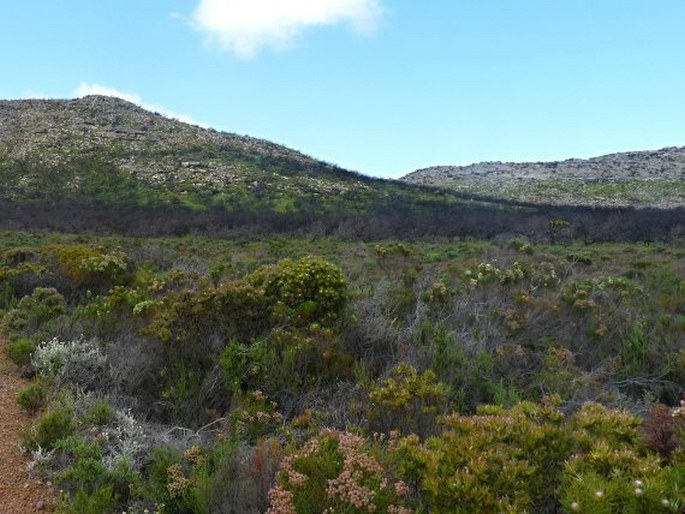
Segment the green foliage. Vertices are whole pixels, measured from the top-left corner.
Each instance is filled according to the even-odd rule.
[[[452,415],[445,418],[445,430],[442,435],[429,439],[423,448],[404,445],[408,451],[405,456],[412,465],[404,464],[414,471],[405,478],[418,482],[429,506],[435,511],[471,512],[482,511],[505,512],[544,511],[553,503],[553,494],[559,483],[564,462],[572,450],[572,439],[563,426],[563,415],[552,407],[523,402],[510,409],[499,407],[481,407],[475,416]]]
[[[128,498],[134,484],[139,480],[139,476],[126,459],[118,459],[109,466],[105,465],[101,451],[97,444],[86,441],[83,437],[73,435],[62,439],[55,445],[55,449],[65,461],[70,463],[67,467],[55,475],[55,481],[69,490],[62,496],[60,508],[68,512],[112,512],[123,502]]]
[[[337,320],[347,301],[347,282],[340,268],[317,257],[307,257],[297,262],[286,259],[274,265],[262,267],[247,279],[251,284],[263,291],[265,296],[272,306],[272,311],[280,320],[293,322],[306,323],[316,320],[320,322],[331,322]]]
[[[105,289],[117,284],[121,284],[126,277],[129,264],[127,255],[121,249],[108,250],[104,248],[81,245],[65,245],[52,248],[52,252],[56,258],[60,271],[78,287]]]
[[[119,502],[111,486],[102,487],[89,492],[85,489],[79,489],[73,498],[68,495],[63,495],[60,502],[55,511],[58,514],[70,514],[76,512],[86,514],[103,514],[116,512]]]
[[[41,409],[44,405],[46,400],[46,395],[45,386],[39,382],[35,382],[20,391],[17,397],[17,403],[23,408],[30,413],[34,413]]]
[[[88,420],[95,425],[103,426],[108,424],[114,419],[114,413],[109,401],[109,397],[104,397],[96,400],[91,406],[88,415]]]
[[[436,375],[432,370],[428,370],[421,374],[414,368],[405,363],[401,363],[393,369],[390,377],[372,387],[369,394],[370,406],[369,416],[373,430],[388,432],[398,430],[408,433],[417,433],[423,437],[435,430],[435,420],[436,416],[443,413],[447,407],[448,387],[436,381]]]
[[[18,303],[16,307],[8,311],[2,318],[0,325],[0,329],[9,333],[14,334],[32,330],[35,331],[42,325],[59,316],[66,313],[67,307],[65,299],[56,289],[52,288],[36,287],[33,291],[31,295],[24,296]]]
[[[527,512],[674,512],[683,511],[683,430],[679,409],[662,406],[644,421],[619,407],[642,413],[655,401],[677,405],[685,385],[683,249],[676,245],[570,244],[562,246],[508,242],[459,240],[370,243],[330,239],[165,237],[160,239],[0,232],[0,315],[10,338],[5,347],[16,363],[33,363],[38,380],[18,398],[29,409],[39,408],[44,398],[59,398],[61,388],[76,390],[78,401],[54,403],[23,437],[40,470],[64,491],[63,512],[165,510],[169,512],[263,512],[287,504],[303,512],[329,508],[349,512],[366,511],[327,487],[346,471],[341,439],[325,431],[351,430],[361,439],[353,458],[378,463],[361,471],[339,491],[370,490],[378,512],[508,511]],[[93,275],[93,294],[61,272],[55,249],[75,247],[107,253],[118,247],[129,257],[125,273],[113,287]],[[144,436],[125,428],[107,395],[149,419]],[[283,453],[295,471],[307,477],[304,487],[294,472],[273,481]],[[562,418],[544,395],[559,394],[569,419]],[[161,458],[149,447],[166,443],[181,450]],[[320,441],[321,451],[308,453],[308,439]],[[588,404],[573,413],[586,398],[606,405]]]
[[[263,293],[244,280],[235,280],[216,287],[206,287],[195,291],[187,290],[169,295],[153,314],[151,323],[145,332],[165,342],[175,341],[182,342],[190,338],[208,337],[214,333],[226,338],[239,337],[250,337],[259,334],[266,321],[266,301]]]
[[[274,372],[273,368],[276,361],[275,349],[261,340],[257,340],[245,345],[234,339],[227,344],[222,353],[219,361],[226,380],[235,394],[244,389],[257,389],[264,385],[270,375]]]
[[[8,344],[6,348],[7,354],[12,361],[19,366],[27,366],[31,361],[31,357],[37,346],[36,342],[27,338],[21,338],[16,341]]]
[[[331,511],[336,512],[408,512],[401,510],[406,489],[403,482],[395,481],[379,459],[379,447],[360,436],[349,432],[327,430],[307,441],[302,448],[289,452],[282,461],[277,477],[279,485],[269,491],[270,505],[269,513],[288,512],[302,513]]]
[[[45,450],[50,450],[54,448],[59,441],[73,434],[76,427],[73,408],[67,404],[58,404],[53,406],[32,425],[29,430],[24,433],[22,439],[22,446],[27,449],[32,451],[41,448]]]
[[[596,404],[586,404],[575,416],[573,422],[575,426],[574,435],[583,451],[576,453],[566,462],[560,494],[562,504],[567,511],[619,513],[660,512],[678,512],[685,504],[685,465],[681,459],[665,465],[658,455],[644,452],[638,443],[636,429],[641,420],[624,413],[608,410]]]
[[[277,404],[271,400],[261,391],[255,390],[242,395],[236,395],[234,398],[231,416],[231,422],[236,433],[240,438],[252,443],[256,442],[259,438],[271,433],[282,424],[283,416],[276,410]]]

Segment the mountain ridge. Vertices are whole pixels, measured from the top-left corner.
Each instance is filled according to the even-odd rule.
[[[400,179],[417,185],[441,187],[480,194],[491,193],[494,197],[542,203],[546,200],[555,203],[585,205],[660,207],[670,208],[685,205],[685,146],[679,147],[667,147],[656,150],[621,152],[585,159],[572,158],[561,161],[513,162],[490,161],[461,166],[436,166],[420,169],[406,175]],[[632,198],[627,194],[634,189]]]

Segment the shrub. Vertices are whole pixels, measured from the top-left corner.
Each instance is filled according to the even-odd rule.
[[[275,304],[274,312],[278,312],[278,306],[284,306],[285,310],[281,319],[305,323],[314,320],[321,322],[330,322],[336,320],[347,301],[346,280],[340,268],[317,257],[308,257],[296,262],[286,259],[274,265],[262,267],[248,278],[249,282],[263,291],[267,299]]]
[[[10,310],[4,315],[0,324],[0,328],[5,331],[11,333],[16,333],[28,330],[35,330],[46,322],[58,316],[66,313],[67,307],[64,297],[54,288],[48,288],[38,287],[33,290],[31,295],[24,296],[18,303],[16,308]]]
[[[114,418],[115,413],[110,404],[109,397],[104,397],[96,400],[90,407],[88,415],[88,420],[93,424],[102,426],[110,423]]]
[[[93,491],[88,491],[84,489],[79,489],[73,499],[68,495],[63,494],[60,503],[56,508],[55,512],[58,514],[69,514],[77,512],[81,514],[96,514],[111,513],[116,511],[119,502],[111,486],[98,488]]]
[[[578,412],[573,421],[575,435],[582,451],[576,453],[566,462],[560,494],[561,503],[568,512],[577,511],[607,513],[680,512],[685,503],[685,495],[682,491],[685,484],[685,464],[677,460],[665,467],[658,455],[644,452],[637,441],[637,427],[641,421],[629,414],[608,410],[596,404],[587,404]]]
[[[257,340],[245,345],[234,339],[227,344],[220,357],[220,365],[226,381],[235,395],[244,389],[257,389],[264,386],[268,376],[273,372],[273,366],[276,361],[276,354],[274,349],[263,341]]]
[[[231,421],[234,427],[235,432],[244,440],[250,442],[255,442],[258,438],[266,435],[270,433],[281,424],[283,417],[276,409],[277,404],[260,391],[256,390],[234,398],[233,412],[231,414]]]
[[[37,343],[30,339],[22,338],[7,345],[6,350],[9,357],[13,362],[19,366],[27,366],[31,361],[32,354],[37,347]]]
[[[60,440],[55,446],[55,452],[59,453],[60,460],[69,464],[54,476],[55,481],[69,492],[62,497],[62,508],[71,512],[81,512],[83,508],[87,512],[97,512],[95,508],[101,508],[103,512],[109,512],[121,502],[125,502],[130,494],[132,485],[139,479],[138,473],[133,469],[129,461],[122,459],[112,462],[103,459],[102,451],[96,443],[90,442],[80,436],[73,435]]]
[[[63,404],[59,404],[54,406],[39,419],[28,431],[23,434],[22,446],[31,451],[41,448],[45,450],[50,450],[54,448],[57,442],[73,434],[76,428],[73,409],[70,405]]]
[[[554,502],[553,497],[559,482],[564,462],[572,450],[572,439],[563,426],[563,415],[551,406],[540,406],[524,401],[510,409],[492,406],[482,406],[474,416],[451,415],[445,418],[445,431],[439,436],[430,438],[423,447],[404,443],[404,478],[419,485],[431,510],[438,512],[534,512],[549,511]]]
[[[681,435],[685,435],[685,424],[679,410],[685,407],[685,400],[678,409],[672,410],[665,405],[661,404],[657,404],[650,410],[649,415],[642,425],[640,431],[640,437],[646,448],[661,455],[664,458],[669,459],[677,449],[682,446]]]
[[[93,247],[81,245],[65,245],[54,247],[52,250],[56,258],[60,271],[77,287],[95,288],[105,290],[113,285],[122,283],[126,276],[128,268],[128,257],[121,249],[110,250],[100,247]]]
[[[391,376],[379,384],[372,387],[369,394],[370,408],[369,416],[372,430],[381,431],[388,433],[392,430],[401,430],[406,433],[416,432],[421,436],[429,435],[435,428],[435,417],[444,412],[447,406],[447,399],[448,387],[436,381],[436,374],[430,369],[421,374],[414,368],[402,362],[392,372]]]
[[[38,373],[57,379],[59,384],[73,384],[88,388],[104,387],[107,383],[109,378],[109,369],[107,365],[107,359],[95,342],[77,341],[62,341],[55,338],[50,341],[41,343],[36,349],[32,357],[32,364]]]
[[[326,430],[308,441],[302,449],[293,451],[285,456],[278,471],[277,479],[278,485],[269,491],[270,507],[267,513],[354,512],[401,512],[402,496],[406,493],[403,482],[394,480],[378,459],[378,448],[359,435],[333,430]]]
[[[17,403],[23,408],[33,414],[44,406],[46,398],[46,394],[45,387],[40,383],[35,383],[35,382],[20,391],[17,397]]]

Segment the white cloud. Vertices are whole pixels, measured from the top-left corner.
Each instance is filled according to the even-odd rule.
[[[202,126],[207,126],[198,122],[188,115],[180,114],[156,104],[149,104],[143,101],[141,97],[137,94],[129,92],[125,92],[112,87],[82,82],[78,86],[74,91],[72,95],[78,98],[90,95],[100,95],[117,97],[135,104],[149,111],[157,112],[167,117],[175,119],[190,124]]]
[[[193,24],[195,28],[207,34],[209,41],[244,58],[252,57],[263,48],[281,49],[289,47],[296,37],[308,27],[341,24],[348,25],[357,32],[368,33],[373,31],[382,12],[381,0],[201,0],[193,15]]]

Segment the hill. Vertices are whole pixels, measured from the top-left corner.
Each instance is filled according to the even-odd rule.
[[[409,183],[449,188],[459,191],[536,203],[549,203],[568,205],[653,207],[670,208],[685,205],[685,147],[671,147],[658,150],[616,153],[589,159],[572,159],[550,162],[486,162],[462,166],[436,166],[415,171],[402,178]]]
[[[562,220],[566,238],[639,240],[669,238],[682,233],[685,216],[680,211],[657,209],[634,211],[558,206],[542,197],[538,203],[514,200],[490,191],[456,191],[411,183],[371,178],[310,157],[269,141],[207,129],[173,120],[113,97],[90,96],[73,100],[26,100],[0,101],[0,228],[156,235],[196,232],[257,237],[268,234],[283,233],[370,239],[432,237],[492,237],[502,234],[521,234],[533,239],[558,240],[557,229],[550,233],[549,220]],[[671,201],[655,207],[673,207]]]
[[[99,193],[98,186],[114,186],[113,174],[120,183],[102,200],[151,202],[175,199],[181,204],[193,205],[201,197],[210,204],[237,205],[247,197],[269,191],[275,197],[286,198],[289,193],[305,194],[314,193],[344,194],[367,187],[359,177],[334,166],[308,157],[300,153],[264,140],[224,133],[187,124],[148,111],[118,98],[99,96],[90,96],[74,100],[36,100],[0,101],[0,161],[6,166],[13,165],[21,180],[13,180],[12,174],[4,175],[0,195],[15,199],[33,199],[42,194],[59,194],[60,198]],[[280,208],[287,211],[288,205],[285,199]],[[98,171],[109,174],[109,177],[98,177]]]

